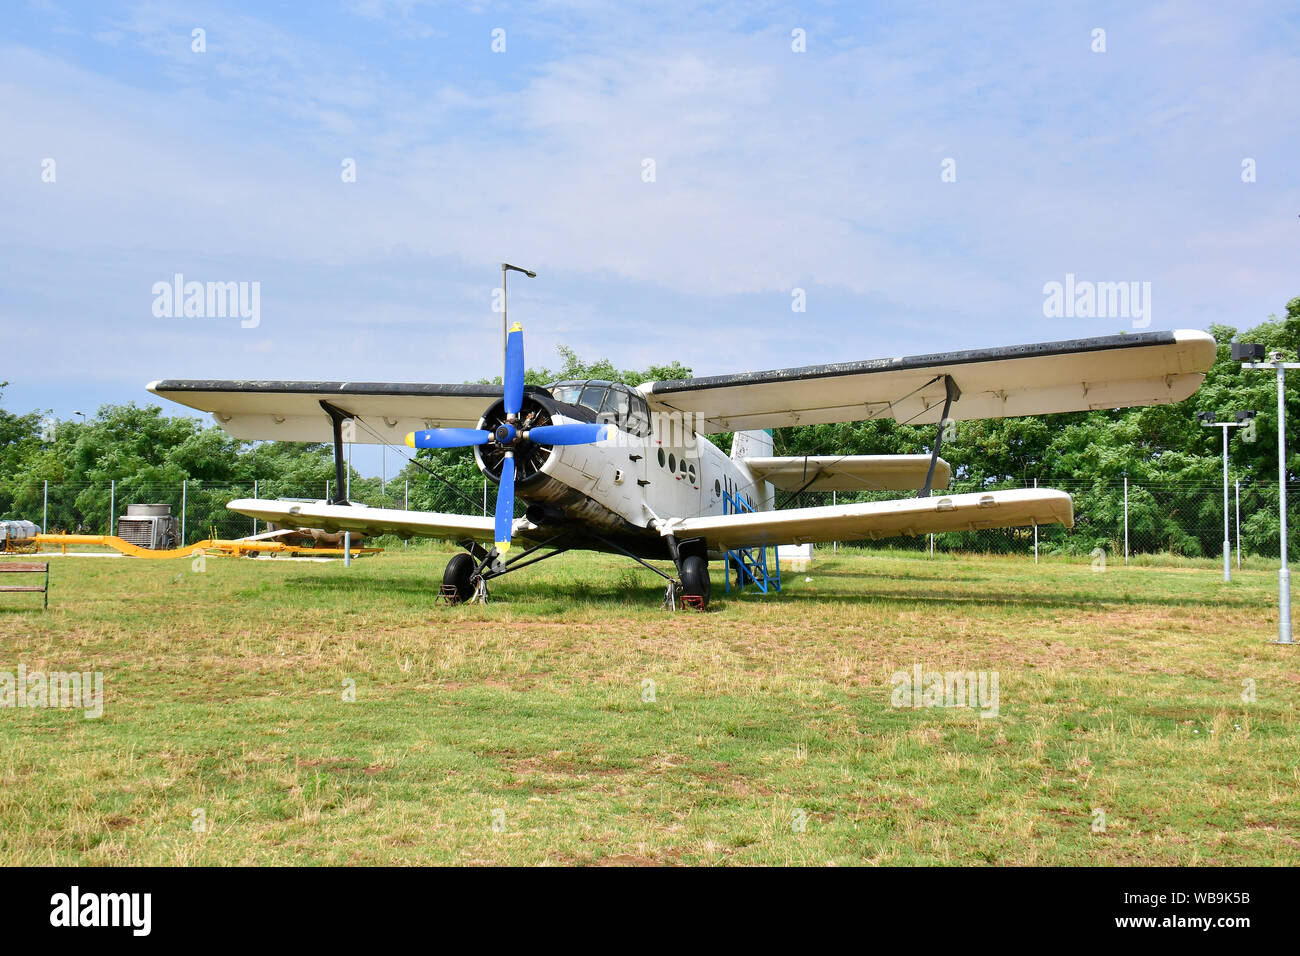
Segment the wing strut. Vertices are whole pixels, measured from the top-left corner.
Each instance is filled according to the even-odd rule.
[[[918,492],[917,498],[928,498],[931,494],[932,482],[940,450],[943,433],[947,425],[952,403],[960,399],[961,395],[960,389],[951,375],[945,374],[944,379],[946,396],[942,415],[938,425],[928,469],[924,485]]]
[[[337,505],[348,505],[346,476],[342,434],[342,424],[344,420],[351,420],[353,416],[322,399],[319,404],[332,421],[335,471],[335,490],[328,504]]]

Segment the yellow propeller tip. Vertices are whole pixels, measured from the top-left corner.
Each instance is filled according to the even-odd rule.
[[[406,445],[411,448],[415,448],[415,432],[411,432],[406,434],[404,440]]]
[[[510,549],[511,545],[511,541],[499,541],[494,544],[499,555],[505,555]]]
[[[515,332],[522,332],[522,325],[516,321],[511,327],[509,331],[512,333]]]

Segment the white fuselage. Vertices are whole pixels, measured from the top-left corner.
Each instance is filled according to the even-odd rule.
[[[768,510],[771,506],[770,485],[756,481],[740,455],[734,460],[705,436],[672,427],[652,429],[642,436],[619,430],[600,443],[555,447],[537,479],[518,487],[518,496],[528,504],[546,505],[564,512],[565,518],[640,551],[661,537],[656,525],[670,519],[720,514],[737,509],[734,502],[741,499],[750,510]],[[740,434],[736,451],[741,453],[746,434]],[[636,545],[627,539],[643,539]]]

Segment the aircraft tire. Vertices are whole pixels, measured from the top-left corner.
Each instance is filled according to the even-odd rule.
[[[703,597],[704,605],[708,605],[711,589],[711,584],[706,560],[696,555],[692,555],[683,559],[680,570],[683,587],[686,594]]]
[[[458,603],[464,603],[470,600],[474,594],[473,576],[478,564],[471,554],[461,553],[452,557],[446,566],[443,577],[443,585],[455,587]]]

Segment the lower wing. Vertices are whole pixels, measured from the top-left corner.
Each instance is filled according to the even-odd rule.
[[[494,538],[494,520],[492,516],[465,515],[307,502],[266,499],[235,499],[226,506],[235,512],[279,525],[296,528],[318,528],[330,532],[359,532],[371,535],[389,533],[404,536],[424,536],[460,542],[471,541],[492,542]],[[529,538],[533,525],[523,519],[515,519],[514,535]]]
[[[830,541],[846,541],[931,533],[1052,524],[1073,525],[1072,501],[1068,493],[1047,489],[1021,489],[810,508],[705,516],[666,522],[662,530],[679,538],[705,537],[709,547],[717,550]]]

